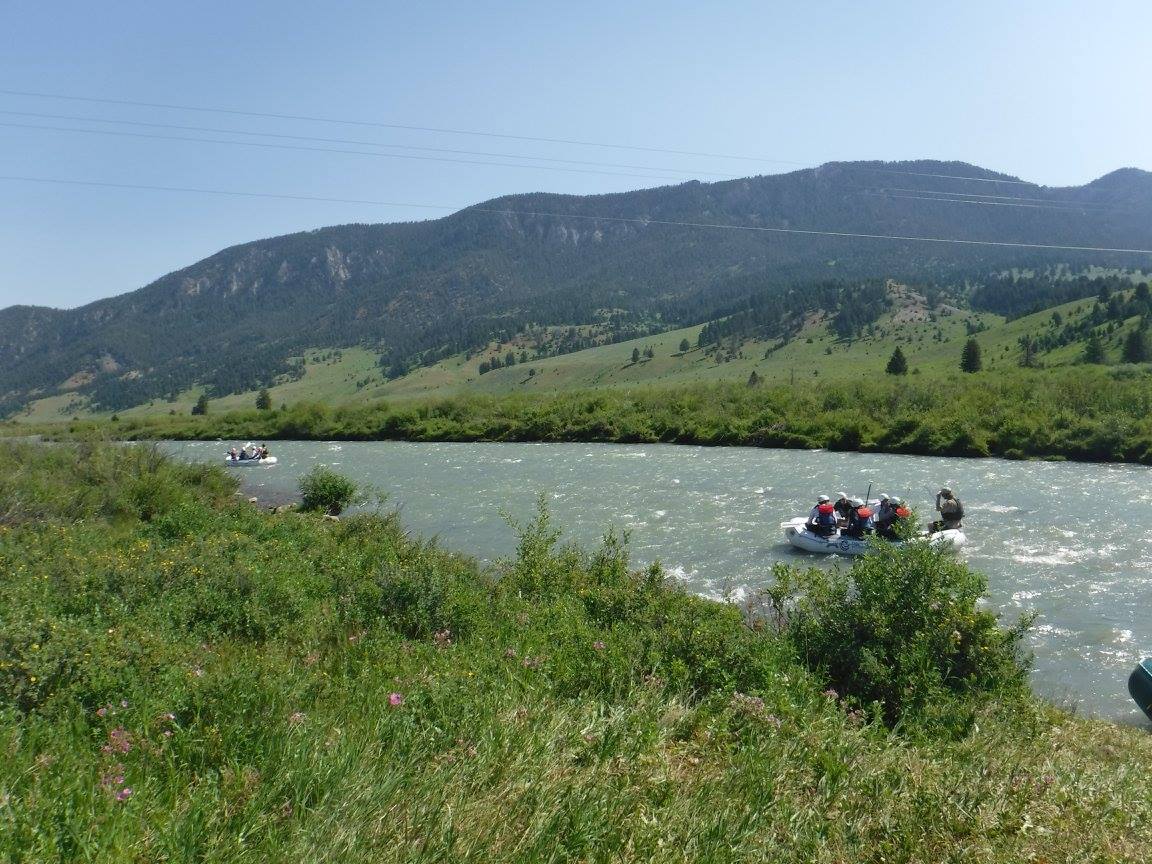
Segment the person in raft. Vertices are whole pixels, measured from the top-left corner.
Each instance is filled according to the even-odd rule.
[[[842,530],[842,535],[856,539],[862,539],[866,533],[870,533],[874,530],[872,510],[860,498],[854,498],[850,500],[851,509],[849,513],[847,526]]]
[[[888,500],[891,506],[891,517],[882,524],[878,523],[876,530],[878,535],[889,540],[895,540],[906,539],[908,532],[906,526],[911,516],[911,510],[906,507],[902,499],[892,498]]]
[[[892,499],[885,493],[881,493],[878,497],[878,505],[874,514],[874,523],[877,533],[883,533],[883,529],[894,519]]]
[[[953,493],[949,487],[943,487],[937,494],[935,508],[941,515],[940,519],[932,523],[931,531],[949,530],[962,527],[961,522],[964,515],[964,510],[961,502]]]
[[[821,494],[818,498],[817,505],[812,508],[805,527],[813,533],[826,538],[836,533],[837,527],[837,515],[828,495]]]
[[[842,519],[847,520],[852,509],[851,500],[847,497],[846,493],[840,492],[834,505],[834,509],[837,515]]]

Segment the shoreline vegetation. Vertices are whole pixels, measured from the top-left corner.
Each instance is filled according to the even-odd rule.
[[[394,512],[361,513],[336,521],[321,514],[335,499],[315,500],[316,512],[263,513],[237,496],[236,481],[219,466],[178,463],[152,448],[79,443],[50,446],[0,441],[0,857],[14,862],[55,860],[396,862],[401,861],[1143,861],[1152,838],[1152,800],[1143,781],[1152,753],[1147,732],[1075,716],[1038,700],[1028,691],[1023,637],[1030,621],[1002,622],[978,604],[986,581],[962,562],[927,549],[879,550],[842,571],[777,567],[772,588],[738,605],[689,596],[657,566],[634,571],[622,540],[612,532],[593,550],[563,545],[542,503],[534,520],[510,527],[520,539],[515,556],[487,567],[406,533]],[[352,491],[320,477],[338,500]]]
[[[8,424],[9,434],[39,433],[56,440],[92,437],[193,440],[400,440],[459,442],[503,441],[649,443],[769,447],[944,456],[1044,459],[1152,464],[1152,379],[1141,369],[1072,368],[942,376],[883,376],[842,383],[810,379],[789,387],[729,383],[658,389],[576,391],[510,396],[461,395],[422,401],[391,401],[339,406],[310,402],[273,409],[187,416],[150,415],[64,422],[40,426]]]

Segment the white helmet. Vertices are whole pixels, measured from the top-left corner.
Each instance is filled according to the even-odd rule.
[[[882,493],[877,497],[881,501],[887,501],[891,500],[889,495]]]
[[[858,498],[853,498],[849,500],[849,503],[852,507],[857,508],[864,506],[864,502]]]
[[[824,494],[818,495],[818,503],[826,503],[830,501],[829,495]]]

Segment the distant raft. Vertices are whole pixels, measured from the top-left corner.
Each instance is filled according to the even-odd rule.
[[[870,540],[853,538],[837,533],[827,537],[821,536],[807,529],[807,518],[800,516],[780,524],[785,538],[791,545],[805,551],[820,554],[835,554],[853,556],[866,553],[870,547]],[[909,541],[884,541],[893,546],[901,546],[908,542],[926,542],[930,545],[947,551],[956,552],[966,543],[966,537],[962,529],[956,528],[918,536]]]
[[[1132,698],[1148,718],[1152,721],[1152,657],[1141,661],[1129,676],[1128,683],[1128,689]]]
[[[247,442],[238,451],[234,450],[225,456],[225,462],[228,467],[253,467],[270,466],[277,464],[277,458],[273,456],[261,458],[255,455],[248,456],[249,453],[255,454],[261,449],[251,442]]]
[[[238,458],[234,459],[229,456],[225,456],[225,462],[228,467],[233,467],[237,468],[244,467],[255,467],[276,465],[278,457],[272,456],[265,458],[254,458],[242,459]]]

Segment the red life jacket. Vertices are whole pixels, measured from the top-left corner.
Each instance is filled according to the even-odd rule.
[[[834,505],[830,503],[823,503],[818,505],[817,509],[819,513],[825,514],[829,514],[835,511]]]
[[[908,509],[903,507],[899,507],[894,510],[896,516],[902,518],[906,518],[912,514]]]
[[[863,506],[857,509],[859,516],[863,519],[867,519],[873,515],[872,511],[868,506]]]

